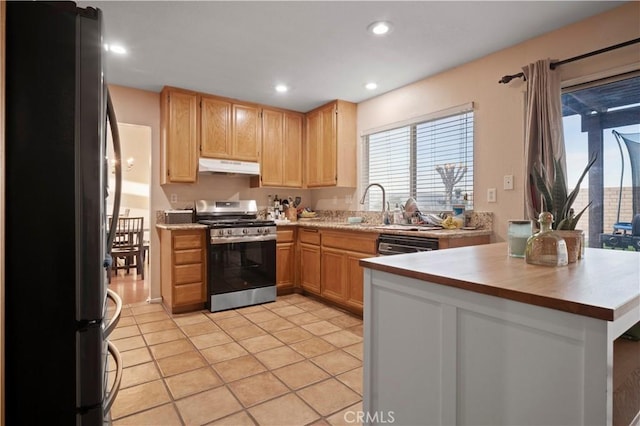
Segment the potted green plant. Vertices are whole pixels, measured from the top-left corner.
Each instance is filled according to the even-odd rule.
[[[579,192],[581,182],[598,157],[594,154],[586,166],[578,180],[575,188],[569,193],[564,172],[559,159],[554,159],[553,176],[549,177],[545,176],[545,169],[534,167],[531,178],[535,185],[532,189],[532,197],[533,201],[541,200],[540,211],[550,212],[554,218],[552,229],[559,231],[567,243],[570,262],[578,259],[581,253],[583,236],[582,231],[570,232],[563,231],[575,231],[576,226],[582,215],[591,204],[591,201],[576,215],[572,206]],[[578,245],[574,244],[573,239],[577,239]]]

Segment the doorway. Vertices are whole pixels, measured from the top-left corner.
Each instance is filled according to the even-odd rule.
[[[121,142],[122,180],[122,193],[119,216],[142,217],[144,225],[144,240],[148,248],[150,239],[150,199],[151,177],[151,127],[124,123],[118,123]],[[121,270],[113,274],[110,284],[110,288],[119,294],[124,304],[144,302],[148,299],[150,290],[148,268],[148,251],[145,257],[145,280],[141,275],[137,275],[134,267],[127,271]],[[109,167],[108,174],[109,195],[107,199],[107,215],[113,211],[113,194],[115,190],[115,161],[110,130],[108,134],[109,141],[107,155]]]

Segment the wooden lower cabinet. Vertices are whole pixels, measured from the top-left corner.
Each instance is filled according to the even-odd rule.
[[[320,246],[301,243],[299,248],[300,252],[300,284],[302,289],[317,295],[320,295],[321,291],[321,284],[320,280],[321,274],[320,267],[321,263]]]
[[[321,263],[322,267],[321,276],[321,295],[322,297],[348,308],[353,311],[361,314],[363,307],[363,270],[359,263],[359,259],[368,258],[376,255],[368,253],[367,254],[340,250],[331,248],[322,248]]]
[[[339,250],[327,248],[322,248],[321,253],[321,296],[338,303],[344,303],[348,296],[348,280],[345,279],[346,269],[343,252]]]
[[[202,309],[206,300],[206,231],[202,229],[174,230],[160,229],[161,277],[161,292],[163,303],[172,313],[176,313]]]
[[[282,228],[277,230],[276,259],[276,283],[278,295],[291,293],[295,285],[295,263],[296,259],[295,240],[296,229],[293,227]]]
[[[324,231],[322,235],[321,256],[321,296],[355,313],[362,314],[363,306],[363,270],[359,263],[360,259],[376,256],[378,233],[353,232],[345,231]]]
[[[321,248],[320,250],[321,235],[319,229],[315,228],[300,228],[298,231],[298,246],[300,262],[300,270],[299,279],[300,285],[303,290],[317,295],[321,295]]]
[[[348,290],[346,303],[361,313],[363,309],[363,298],[364,290],[363,286],[364,284],[363,269],[359,264],[360,259],[371,257],[375,255],[369,254],[364,254],[349,252],[345,254],[346,258],[346,275],[348,278]]]
[[[361,259],[377,256],[378,233],[346,230],[310,228],[300,226],[297,230],[297,262],[298,272],[294,272],[294,283],[290,288],[300,287],[303,292],[311,294],[356,314],[363,315],[363,268],[358,264]],[[489,243],[489,235],[472,237],[440,239],[441,248],[448,248]],[[291,249],[290,242],[280,243],[279,235],[278,268],[278,285],[280,290],[280,280],[288,283],[286,276],[290,276],[286,264]]]

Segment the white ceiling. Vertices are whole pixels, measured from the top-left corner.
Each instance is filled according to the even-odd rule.
[[[218,1],[99,1],[95,2],[79,2],[79,6],[98,6],[104,13],[104,42],[124,44],[129,51],[125,56],[107,55],[106,76],[107,82],[156,92],[168,85],[305,112],[334,99],[359,102],[620,5],[625,2],[601,1],[347,1],[224,2]],[[372,36],[365,29],[375,20],[392,21],[393,31],[384,38]],[[274,85],[283,82],[292,88],[285,94],[275,93]],[[363,84],[375,80],[379,87],[371,92]],[[504,69],[505,74],[518,72],[518,69]]]

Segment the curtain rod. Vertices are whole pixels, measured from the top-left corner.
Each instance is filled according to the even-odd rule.
[[[550,69],[554,69],[561,65],[593,56],[630,45],[640,42],[640,38],[636,38],[625,42],[607,47],[597,50],[573,57],[563,60],[550,63]],[[524,78],[524,74],[525,73],[521,72],[513,75],[506,75],[501,78],[497,83],[507,84],[512,80],[516,78]]]

